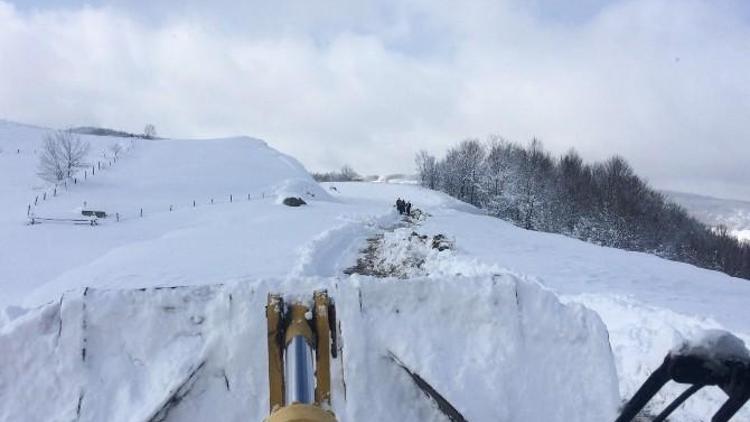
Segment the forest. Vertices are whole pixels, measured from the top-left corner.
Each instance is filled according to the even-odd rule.
[[[689,215],[685,210],[648,185],[621,156],[614,156],[603,162],[586,163],[574,149],[556,158],[544,149],[542,143],[536,138],[524,146],[496,136],[490,136],[487,140],[467,139],[448,149],[442,159],[421,150],[415,158],[420,181],[423,186],[440,191],[485,210],[488,214],[511,222],[526,229],[561,234],[604,246],[650,253],[669,259],[721,271],[733,276],[750,279],[750,246],[732,237],[724,227],[710,228]]]

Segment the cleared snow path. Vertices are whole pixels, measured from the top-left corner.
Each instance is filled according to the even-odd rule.
[[[289,273],[288,278],[292,278],[315,276],[331,277],[341,275],[345,268],[350,266],[356,261],[359,249],[368,237],[389,225],[394,224],[397,218],[392,212],[388,211],[378,216],[372,217],[350,217],[343,223],[338,226],[324,231],[301,247],[298,252],[299,256],[297,262]]]

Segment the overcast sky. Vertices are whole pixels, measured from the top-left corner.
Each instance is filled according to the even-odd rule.
[[[483,1],[429,0],[341,1],[131,0],[91,1],[69,0],[0,1],[0,118],[56,127],[97,125],[139,132],[150,121],[162,135],[173,137],[211,137],[243,134],[263,138],[273,146],[300,159],[311,170],[334,169],[348,162],[362,173],[413,172],[413,156],[420,148],[439,154],[460,139],[495,134],[523,143],[536,136],[556,155],[574,146],[589,161],[620,153],[656,187],[750,200],[750,1],[645,0],[641,1],[499,0]]]

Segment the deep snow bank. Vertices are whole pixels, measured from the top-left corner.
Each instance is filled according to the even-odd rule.
[[[390,351],[427,380],[471,421],[601,421],[611,419],[619,401],[616,376],[605,328],[596,315],[581,306],[562,306],[550,292],[510,276],[477,278],[389,280],[355,277],[350,281],[334,279],[303,279],[290,282],[267,281],[196,287],[126,290],[91,289],[68,292],[58,301],[36,309],[0,328],[0,355],[5,356],[0,372],[0,421],[142,421],[146,420],[195,421],[215,420],[232,421],[261,420],[267,413],[266,341],[264,307],[267,291],[280,291],[294,296],[310,295],[314,288],[326,287],[337,302],[343,352],[332,367],[334,408],[341,420],[442,420],[435,406],[414,386],[409,378],[386,357]]]

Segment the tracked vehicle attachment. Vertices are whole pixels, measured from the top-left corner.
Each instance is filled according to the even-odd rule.
[[[712,417],[711,422],[728,422],[739,411],[750,398],[750,361],[747,357],[741,358],[720,358],[710,354],[698,354],[673,352],[668,355],[660,366],[656,369],[624,407],[615,422],[628,422],[635,421],[639,413],[656,394],[670,381],[690,385],[687,389],[674,400],[657,416],[650,420],[654,422],[662,422],[690,397],[705,386],[717,386],[727,394],[728,398]]]
[[[268,331],[269,405],[270,414],[266,422],[336,422],[335,416],[330,410],[331,393],[330,384],[330,367],[332,330],[336,323],[329,316],[335,315],[335,306],[326,291],[316,291],[313,296],[313,304],[312,309],[304,303],[294,302],[286,305],[282,296],[269,293],[266,311]]]

